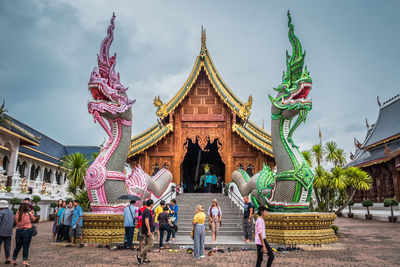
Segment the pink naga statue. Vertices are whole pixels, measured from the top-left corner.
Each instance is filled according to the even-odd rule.
[[[120,213],[127,204],[126,200],[118,199],[123,195],[131,194],[136,195],[142,200],[148,198],[152,193],[157,199],[161,197],[168,187],[172,180],[172,173],[165,169],[160,170],[154,177],[150,177],[138,166],[133,169],[132,173],[128,178],[125,172],[125,165],[129,149],[131,136],[132,116],[131,108],[135,101],[129,99],[126,93],[128,88],[123,86],[120,81],[120,76],[115,70],[116,58],[116,54],[109,56],[109,49],[113,39],[113,35],[115,15],[114,13],[107,31],[107,35],[102,42],[100,48],[100,53],[98,56],[98,67],[95,67],[90,77],[88,87],[93,97],[94,101],[88,103],[88,112],[93,115],[94,121],[99,123],[109,136],[109,140],[105,143],[97,157],[87,171],[85,181],[93,213]],[[141,201],[136,203],[139,205]]]

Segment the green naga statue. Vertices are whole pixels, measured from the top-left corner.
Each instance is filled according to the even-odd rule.
[[[306,120],[307,114],[312,108],[312,104],[311,100],[307,98],[312,86],[312,81],[306,67],[304,65],[305,51],[303,52],[299,39],[295,35],[290,13],[288,11],[288,23],[289,31],[288,35],[292,48],[292,56],[286,52],[286,61],[287,69],[283,75],[282,82],[278,87],[273,89],[278,92],[276,97],[269,96],[272,105],[271,110],[271,126],[272,144],[277,170],[275,175],[268,166],[264,165],[262,170],[250,178],[245,171],[240,169],[235,171],[232,175],[232,180],[237,186],[242,195],[249,195],[251,192],[251,200],[257,209],[260,205],[267,205],[270,211],[283,212],[300,212],[309,210],[309,203],[312,193],[312,188],[314,177],[315,176],[299,150],[292,137],[294,132],[300,124]]]

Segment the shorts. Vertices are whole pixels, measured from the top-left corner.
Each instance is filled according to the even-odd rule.
[[[76,226],[75,228],[70,227],[70,229],[69,234],[70,238],[80,238],[82,235],[82,231],[80,226]]]
[[[140,243],[141,242],[143,241],[142,228],[140,227],[138,228],[137,239]]]

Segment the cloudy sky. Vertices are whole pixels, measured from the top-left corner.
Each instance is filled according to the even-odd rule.
[[[94,123],[87,111],[87,102],[91,98],[87,88],[89,76],[97,62],[96,57],[113,11],[117,15],[114,41],[110,50],[117,53],[117,69],[125,86],[129,86],[128,95],[137,101],[132,111],[134,118],[132,135],[136,135],[156,122],[155,109],[152,104],[153,97],[159,94],[164,101],[173,96],[184,83],[190,72],[200,49],[200,29],[203,24],[207,30],[207,45],[216,66],[225,81],[244,102],[251,93],[254,99],[251,119],[260,125],[265,121],[265,129],[270,129],[270,104],[267,97],[281,81],[282,72],[285,68],[285,51],[291,49],[287,36],[287,9],[291,10],[295,31],[307,53],[305,60],[313,80],[313,89],[310,95],[313,100],[313,108],[305,125],[297,130],[294,137],[303,150],[318,142],[318,125],[322,126],[323,142],[334,140],[348,153],[354,149],[353,138],[357,137],[361,142],[366,132],[365,117],[373,124],[378,113],[377,96],[384,101],[399,93],[399,87],[396,82],[400,72],[398,47],[400,42],[398,13],[400,1],[231,1],[160,1],[69,1],[58,0],[38,1],[14,1],[0,0],[0,98],[4,98],[10,115],[62,143],[68,145],[98,145],[102,143],[106,135],[99,125]]]

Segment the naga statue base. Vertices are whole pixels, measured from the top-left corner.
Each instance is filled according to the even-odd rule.
[[[124,243],[124,238],[125,234],[124,227],[124,218],[122,214],[109,214],[87,213],[83,213],[83,224],[82,231],[83,239],[84,243],[90,243],[108,245],[112,243]]]
[[[291,244],[296,245],[305,244],[310,245],[323,244],[337,242],[338,239],[331,227],[336,217],[334,213],[304,212],[306,213],[269,213],[265,219],[266,231],[266,238],[268,242],[289,245]]]

